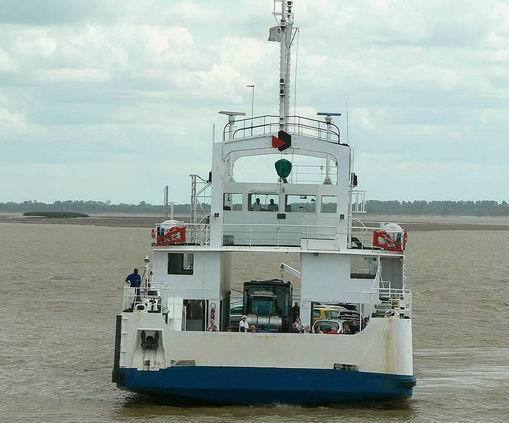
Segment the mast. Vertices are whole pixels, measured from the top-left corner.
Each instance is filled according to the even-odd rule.
[[[270,28],[269,41],[280,41],[280,64],[279,87],[279,129],[286,131],[287,127],[287,120],[289,115],[290,99],[290,83],[291,47],[295,34],[293,26],[293,13],[292,9],[293,5],[293,0],[274,0],[274,10],[273,14],[276,19],[278,26]],[[277,11],[279,2],[281,5],[280,11]]]
[[[168,210],[169,192],[169,187],[167,184],[164,189],[164,219],[165,221],[168,220]]]

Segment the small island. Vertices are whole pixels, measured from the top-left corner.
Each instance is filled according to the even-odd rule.
[[[23,216],[30,217],[35,217],[58,218],[78,218],[89,217],[89,215],[84,213],[72,212],[63,212],[51,211],[43,212],[45,211],[41,212],[27,212],[23,213]]]

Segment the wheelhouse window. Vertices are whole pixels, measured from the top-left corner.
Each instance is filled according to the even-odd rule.
[[[321,198],[321,210],[320,208],[321,213],[336,213],[337,209],[337,196],[327,195],[323,195]]]
[[[277,212],[279,208],[279,195],[275,194],[267,193],[252,193],[248,195],[248,203],[250,211],[262,211]]]
[[[242,211],[243,207],[243,195],[240,193],[225,193],[223,199],[223,210]]]
[[[289,212],[315,213],[316,209],[316,195],[308,195],[290,194],[286,195],[285,206],[285,211]]]
[[[168,274],[187,275],[192,275],[194,267],[194,253],[168,253],[168,259],[167,270]]]

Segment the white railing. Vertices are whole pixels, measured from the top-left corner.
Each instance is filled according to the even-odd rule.
[[[300,246],[302,239],[334,240],[338,234],[336,226],[306,225],[295,225],[291,224],[287,225],[273,224],[223,224],[223,245],[238,245],[251,246],[255,245],[286,246]]]
[[[330,160],[330,167],[327,171],[327,164],[319,165],[304,165],[294,164],[292,168],[292,172],[289,178],[291,183],[310,184],[324,184],[328,176],[328,183],[332,185],[336,185],[337,177],[337,168],[334,162]]]
[[[197,245],[203,246],[204,245],[209,245],[210,241],[210,225],[207,223],[185,223],[184,225],[186,229],[186,244]]]
[[[155,245],[157,247],[166,247],[176,245],[197,245],[202,246],[210,244],[210,225],[207,223],[182,223],[168,229],[164,229],[158,228],[155,230],[156,234]],[[175,236],[175,240],[171,241],[164,237],[168,231],[178,230],[180,228],[184,228],[185,238],[181,238],[180,236]],[[162,231],[161,234],[157,232]]]
[[[138,306],[143,306],[143,309],[152,312],[164,313],[168,308],[168,301],[170,297],[170,293],[171,289],[164,284],[157,284],[151,283],[149,287],[137,287],[125,286],[123,292],[122,311],[131,311],[136,310]]]
[[[351,248],[361,248],[360,246],[362,245],[362,249],[380,249],[373,246],[372,242],[373,240],[373,235],[374,231],[380,231],[380,226],[374,227],[369,227],[365,225],[362,221],[356,218],[352,218],[352,226],[350,230],[350,242]]]
[[[376,223],[377,226],[367,226],[360,220],[356,218],[352,218],[352,224],[349,235],[349,240],[350,248],[358,248],[368,250],[381,250],[402,253],[405,247],[406,240],[405,230],[397,231],[393,229],[388,229],[384,227],[385,223]],[[379,246],[373,244],[375,231],[378,232],[383,232],[387,235],[391,236],[391,241],[394,241],[393,247],[398,246],[398,248],[382,248]]]
[[[351,205],[352,213],[360,214],[364,214],[367,213],[366,200],[366,191],[360,190],[352,190],[351,193]]]
[[[223,131],[223,141],[233,140],[263,135],[276,135],[280,128],[279,116],[273,115],[265,115],[251,118],[240,119],[236,121],[233,126],[226,124]],[[304,135],[321,140],[337,143],[340,143],[340,131],[337,125],[333,123],[328,124],[324,121],[298,116],[287,116],[286,131],[292,134]]]
[[[377,288],[374,288],[370,291],[362,292],[361,294],[362,302],[369,304],[369,316],[374,317],[382,317],[385,315],[392,314],[401,317],[410,318],[412,314],[412,292],[406,288],[386,288],[381,287]]]

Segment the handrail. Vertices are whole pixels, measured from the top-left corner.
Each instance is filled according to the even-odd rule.
[[[412,291],[405,287],[401,288],[384,288],[374,287],[369,291],[360,292],[360,299],[364,298],[368,295],[369,299],[369,313],[371,316],[376,313],[385,313],[389,310],[394,309],[396,303],[398,308],[398,314],[403,314],[405,317],[410,318],[412,314]],[[374,296],[376,296],[376,300],[372,301]],[[381,308],[377,308],[377,306],[382,306]],[[385,298],[382,300],[381,296]]]
[[[278,246],[299,245],[303,239],[334,240],[338,234],[336,226],[320,225],[304,225],[292,224],[264,223],[228,223],[223,225],[223,236],[233,236],[238,239],[233,240],[236,244],[231,245],[269,245]]]
[[[302,134],[306,130],[316,131],[318,139],[330,142],[340,143],[340,128],[334,123],[328,123],[320,120],[294,115],[290,115],[286,124],[290,132],[296,132],[298,134]],[[268,128],[268,132],[264,130],[262,134],[274,132],[271,128],[279,129],[279,116],[273,115],[262,115],[258,116],[236,120],[233,124],[227,123],[223,129],[223,138],[224,142],[228,139],[227,135],[234,126],[236,124],[241,126],[230,133],[233,140],[235,136],[240,131],[244,133],[248,130],[253,137],[253,129]],[[263,119],[262,123],[256,122]],[[289,129],[294,127],[293,131]],[[245,123],[251,123],[248,125]]]
[[[352,221],[356,221],[360,223],[365,230],[369,229],[368,228],[360,219],[356,218],[352,218]],[[354,228],[352,225],[352,229]]]
[[[185,222],[177,224],[176,227],[185,227],[185,239],[170,245],[210,245],[210,223],[200,223]],[[155,247],[168,247],[168,244],[158,244],[156,241]]]
[[[124,286],[124,292],[122,304],[122,310],[134,310],[134,307],[139,304],[144,304],[146,299],[150,302],[154,302],[156,306],[156,311],[162,313],[166,311],[165,302],[169,298],[168,291],[171,289],[164,284],[154,283],[150,283],[150,286],[132,287],[128,285]],[[148,293],[151,291],[155,291],[157,293]]]

